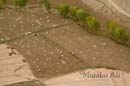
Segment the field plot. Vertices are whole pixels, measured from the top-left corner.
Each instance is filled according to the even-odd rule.
[[[23,62],[25,62],[29,63],[30,68],[32,72],[36,78],[48,79],[74,72],[81,70],[84,70],[88,68],[105,68],[124,71],[130,71],[130,48],[124,45],[119,44],[115,42],[108,37],[107,37],[100,35],[95,35],[88,32],[84,28],[79,25],[79,22],[76,22],[67,17],[68,18],[64,18],[58,14],[55,8],[54,8],[57,4],[62,3],[67,3],[72,6],[74,5],[77,6],[81,6],[81,1],[79,4],[77,0],[74,2],[75,1],[65,0],[52,0],[53,9],[52,7],[51,13],[47,13],[37,7],[36,8],[26,9],[23,11],[17,11],[13,9],[2,9],[0,15],[0,41],[1,45],[6,44],[17,50],[24,58]],[[28,6],[34,5],[38,5],[38,1],[29,0]],[[103,18],[101,18],[101,22],[103,25],[101,24],[101,30],[103,29],[104,31],[104,22]],[[11,0],[6,4],[10,6],[12,6],[13,5]],[[12,84],[12,86],[18,86],[16,85]],[[26,82],[25,85],[26,86]]]

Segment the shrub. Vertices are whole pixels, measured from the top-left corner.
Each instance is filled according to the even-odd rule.
[[[108,22],[107,24],[107,28],[108,28],[110,35],[111,33],[112,39],[113,39],[118,42],[120,42],[124,44],[126,44],[129,40],[129,35],[128,34],[124,29],[114,22]]]
[[[6,4],[6,0],[0,0],[0,8],[4,7],[2,6]]]
[[[77,10],[79,10],[79,8],[77,7],[70,7],[70,11],[69,9],[70,13],[70,17],[74,20],[78,20],[77,16],[76,15]]]
[[[40,3],[41,6],[44,6],[45,10],[49,12],[50,12],[51,6],[50,1],[48,0],[41,0]]]
[[[57,8],[61,16],[66,17],[68,16],[69,10],[69,6],[65,5],[66,4],[61,4],[60,6],[59,4]]]
[[[96,33],[98,32],[100,28],[100,24],[99,23],[94,17],[90,16],[89,16],[87,17],[86,18],[86,24],[88,28],[87,28],[89,32]]]
[[[76,15],[77,19],[83,23],[84,23],[86,19],[85,19],[88,15],[84,10],[80,9],[79,8],[76,12]]]
[[[22,8],[26,6],[28,0],[14,0],[14,4],[16,8],[17,11],[18,8]]]

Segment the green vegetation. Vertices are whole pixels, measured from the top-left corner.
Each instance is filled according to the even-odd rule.
[[[100,26],[99,22],[96,20],[97,19],[92,16],[88,14],[90,13],[88,13],[84,10],[80,8],[76,7],[70,7],[66,5],[62,4],[58,6],[58,10],[60,14],[61,15],[65,17],[69,17],[68,16],[74,20],[74,21],[78,21],[82,26],[87,26],[88,31],[92,33],[97,33],[98,32],[100,28]]]
[[[15,9],[18,10],[18,8],[24,8],[27,4],[28,0],[16,0],[12,1],[14,2]]]
[[[114,40],[117,42],[124,43],[122,44],[127,44],[129,42],[130,38],[128,34],[124,29],[114,22],[108,22],[107,25],[107,27],[112,38]]]
[[[0,0],[0,8],[1,8],[6,4],[6,0]]]
[[[82,26],[87,26],[88,31],[93,33],[97,33],[98,32],[100,28],[100,24],[96,19],[96,18],[90,15],[89,14],[89,13],[80,8],[76,7],[70,7],[67,5],[62,4],[58,6],[58,10],[60,14],[61,15],[65,17],[69,17],[73,19],[74,21],[78,21]]]
[[[78,19],[76,13],[78,9],[79,11],[79,8],[77,7],[70,7],[69,12],[70,16],[72,19],[77,21]]]
[[[64,4],[59,4],[61,5],[58,5],[57,9],[61,16],[65,17],[64,18],[68,17],[69,10],[69,6]]]
[[[86,17],[88,17],[88,15],[84,10],[80,9],[79,8],[76,12],[76,16],[78,20],[79,21],[83,23],[86,21]]]
[[[40,6],[43,7],[44,5],[45,10],[49,12],[50,14],[51,5],[49,0],[40,0]]]
[[[86,16],[86,24],[88,28],[87,28],[89,32],[93,33],[97,33],[100,29],[100,24],[96,19],[96,18],[92,16],[88,16],[87,18]]]

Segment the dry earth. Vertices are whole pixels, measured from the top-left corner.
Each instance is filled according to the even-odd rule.
[[[26,62],[24,62],[24,59],[22,55],[20,55],[18,51],[9,46],[5,44],[1,45],[0,46],[0,86],[3,86],[15,83],[23,82],[27,81],[31,81],[36,79],[32,73],[30,69],[29,64]]]
[[[35,76],[42,78],[49,78],[61,75],[75,71],[87,68],[105,67],[108,68],[130,71],[130,50],[129,48],[116,43],[109,39],[104,37],[96,36],[90,34],[86,32],[80,27],[70,20],[68,19],[64,19],[58,15],[50,14],[46,14],[42,11],[38,11],[30,12],[31,11],[17,12],[13,10],[5,9],[1,10],[0,17],[0,29],[1,43],[6,43],[16,49],[20,52],[20,54],[24,55],[27,61],[28,62],[29,62]],[[80,6],[81,5],[78,0],[74,1],[66,0],[51,0],[54,5],[54,6],[59,3],[70,3],[68,4],[73,5]],[[99,16],[99,20],[100,18],[103,24],[105,18],[98,15],[96,15],[97,16]],[[29,3],[31,4],[36,3],[31,1]],[[94,14],[94,12],[91,13]]]

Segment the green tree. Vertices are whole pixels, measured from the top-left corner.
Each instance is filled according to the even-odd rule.
[[[51,4],[49,0],[40,0],[40,6],[44,8],[45,8],[46,11],[50,12],[51,6]]]
[[[69,10],[69,6],[64,4],[59,4],[61,5],[58,5],[57,9],[61,16],[65,17],[64,18],[68,17]]]
[[[5,0],[0,0],[0,8],[1,8],[5,5],[7,1]]]
[[[93,16],[90,16],[86,17],[86,24],[88,28],[87,28],[89,32],[96,33],[100,30],[100,24]]]
[[[18,8],[24,8],[27,4],[28,0],[14,0],[14,5],[17,11]]]

